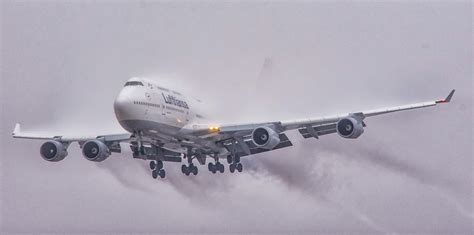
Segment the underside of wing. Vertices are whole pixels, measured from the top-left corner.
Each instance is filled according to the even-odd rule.
[[[330,123],[328,124],[320,125],[304,127],[298,129],[299,133],[306,139],[307,138],[319,138],[319,136],[335,133],[337,132],[336,127],[336,123]]]
[[[239,156],[239,157],[257,154],[270,151],[288,147],[293,146],[292,142],[289,139],[284,133],[280,133],[279,136],[280,141],[279,144],[274,147],[275,148],[269,149],[263,148],[256,145],[255,144],[250,137],[244,138],[242,142],[237,141],[233,141],[225,143],[224,146],[229,152],[235,154],[234,156]]]

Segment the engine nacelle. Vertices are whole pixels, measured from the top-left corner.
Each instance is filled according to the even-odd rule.
[[[68,154],[67,149],[67,145],[69,144],[65,144],[55,140],[51,140],[44,143],[40,148],[40,153],[43,159],[47,161],[56,162],[63,160]]]
[[[268,127],[264,126],[266,127],[259,127],[254,129],[251,136],[252,136],[252,140],[255,145],[261,148],[268,149],[272,149],[277,146],[280,142],[279,134],[272,129],[272,128]]]
[[[82,152],[84,157],[88,160],[96,162],[100,162],[105,160],[106,159],[110,156],[110,151],[106,144],[101,141],[97,140],[90,140],[86,142],[85,142],[83,146],[82,147]]]
[[[364,129],[362,121],[359,121],[352,117],[347,117],[349,118],[344,118],[338,121],[336,127],[336,129],[338,133],[341,137],[353,139],[357,138],[364,133]]]

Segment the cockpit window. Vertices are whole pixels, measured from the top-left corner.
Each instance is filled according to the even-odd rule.
[[[143,83],[139,81],[128,81],[130,82],[125,82],[127,83],[123,86],[143,86]]]

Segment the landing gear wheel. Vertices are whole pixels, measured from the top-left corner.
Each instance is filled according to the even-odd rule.
[[[164,169],[160,169],[162,170],[159,170],[158,174],[160,177],[161,178],[165,178],[165,176],[166,174]]]
[[[192,169],[192,173],[195,175],[199,174],[198,173],[198,168],[195,166],[193,166]]]
[[[215,172],[214,168],[215,170],[214,165],[213,163],[209,163],[208,165],[208,169],[209,171],[214,173]]]
[[[149,165],[151,170],[154,170],[156,167],[156,162],[154,161],[150,161]]]
[[[187,170],[187,166],[186,165],[182,165],[181,170],[183,174],[185,174]]]
[[[155,180],[158,176],[158,171],[157,170],[153,170],[152,172],[152,176]]]
[[[162,169],[163,167],[163,162],[160,160],[158,160],[155,165],[156,165],[156,169]]]
[[[229,167],[230,172],[233,173],[235,172],[236,168],[235,164],[230,164]]]
[[[242,172],[243,168],[243,165],[240,163],[239,162],[236,166],[236,168],[238,172]]]
[[[231,164],[233,161],[233,159],[231,155],[229,155],[228,154],[227,159],[228,164]]]
[[[220,172],[220,173],[224,173],[224,165],[220,163],[219,162],[218,168]]]

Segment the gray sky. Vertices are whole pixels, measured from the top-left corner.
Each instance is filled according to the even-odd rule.
[[[474,228],[473,202],[472,97],[472,7],[470,2],[369,2],[231,3],[101,2],[49,3],[1,1],[1,185],[1,232],[131,232],[135,233],[176,232],[199,232],[364,233],[384,232],[407,233],[470,233]],[[101,163],[89,162],[83,158],[77,145],[70,146],[68,158],[58,163],[45,162],[39,155],[41,141],[13,140],[10,133],[16,121],[22,121],[24,129],[49,131],[56,133],[108,133],[121,131],[113,112],[113,100],[127,79],[133,76],[145,76],[203,99],[208,103],[214,119],[229,122],[299,118],[354,111],[442,98],[453,88],[458,89],[451,104],[425,110],[400,113],[368,119],[366,131],[358,140],[347,140],[335,135],[305,140],[296,133],[289,133],[295,147],[255,156],[244,160],[245,173],[213,175],[201,167],[198,177],[184,177],[176,164],[166,164],[167,180],[152,180],[146,162],[132,159],[128,148]],[[263,61],[268,57],[273,61],[259,76]]]

